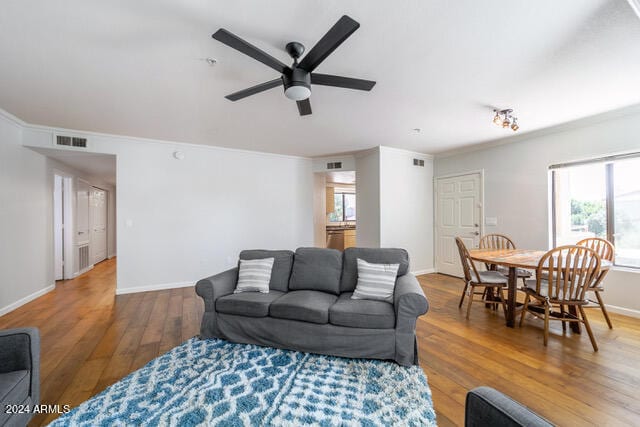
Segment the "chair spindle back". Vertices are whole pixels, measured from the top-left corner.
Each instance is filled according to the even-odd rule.
[[[536,287],[539,294],[542,284],[542,279],[548,271],[548,298],[556,301],[583,301],[587,290],[598,278],[600,271],[601,259],[596,251],[586,246],[568,245],[552,249],[545,254],[540,260],[536,272]]]

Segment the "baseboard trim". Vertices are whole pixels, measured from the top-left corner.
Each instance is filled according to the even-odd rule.
[[[187,287],[191,286],[195,286],[195,282],[191,281],[186,282],[178,282],[162,284],[149,285],[145,286],[129,287],[120,287],[116,288],[116,295],[121,295],[126,294],[143,292],[156,291],[170,289]]]
[[[52,284],[21,299],[0,309],[0,316],[1,316],[10,312],[47,293],[55,289],[55,284]]]
[[[629,317],[640,318],[640,310],[636,310],[612,305],[605,304],[606,307],[608,311],[614,313],[624,315]]]
[[[435,269],[433,268],[427,268],[429,269],[416,270],[410,272],[416,276],[426,274],[435,273]]]

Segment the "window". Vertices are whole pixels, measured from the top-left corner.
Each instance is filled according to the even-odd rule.
[[[329,222],[333,222],[356,221],[356,205],[355,194],[349,193],[334,193],[334,211],[329,214]]]
[[[589,163],[552,166],[552,216],[553,242],[554,246],[573,244],[582,239],[589,237],[600,237],[611,241],[616,247],[616,265],[640,268],[640,178],[640,157],[625,158],[620,157],[597,160]]]

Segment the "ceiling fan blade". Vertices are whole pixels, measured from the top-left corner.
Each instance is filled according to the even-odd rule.
[[[236,101],[258,93],[280,86],[282,86],[282,78],[278,78],[273,80],[259,84],[254,86],[234,93],[224,97],[232,101]]]
[[[366,91],[370,91],[377,82],[373,81],[365,80],[333,75],[313,73],[311,75],[311,84],[318,85],[331,86]]]
[[[299,67],[309,72],[313,71],[317,66],[354,32],[359,28],[360,24],[345,14],[337,22],[318,42],[307,54],[300,63]]]
[[[291,69],[287,65],[258,48],[226,30],[221,28],[212,35],[213,38],[243,53],[281,73]]]
[[[311,106],[310,103],[309,98],[306,99],[301,101],[297,101],[297,104],[300,116],[303,116],[312,114]]]

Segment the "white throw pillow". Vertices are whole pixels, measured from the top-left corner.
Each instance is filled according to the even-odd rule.
[[[396,278],[400,264],[377,264],[369,263],[359,258],[358,257],[357,262],[358,277],[356,287],[351,298],[354,299],[380,300],[392,303]]]
[[[268,293],[272,269],[274,262],[274,257],[269,258],[248,260],[240,260],[238,280],[234,293],[247,292],[255,292]]]

